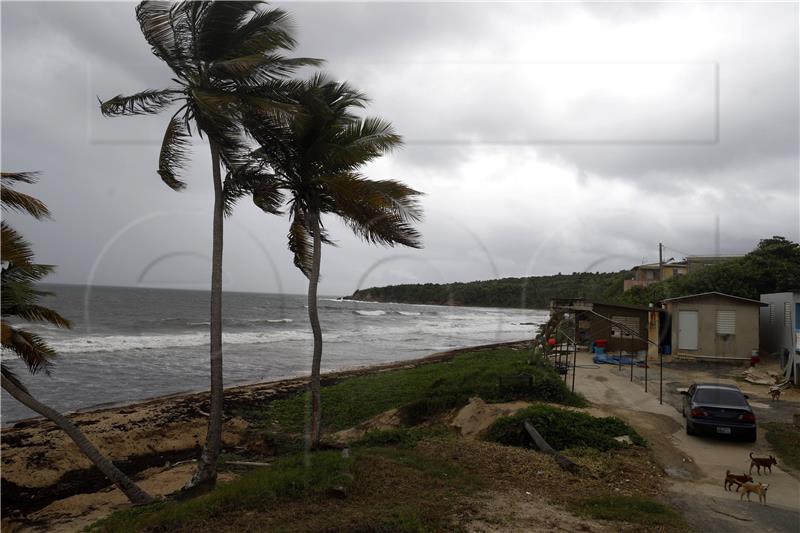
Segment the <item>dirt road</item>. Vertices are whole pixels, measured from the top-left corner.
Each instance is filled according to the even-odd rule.
[[[723,481],[727,469],[740,473],[749,470],[748,454],[752,451],[757,454],[769,452],[769,446],[761,435],[755,444],[687,436],[684,430],[684,421],[680,412],[666,402],[659,405],[657,381],[651,381],[647,393],[640,383],[630,381],[629,368],[619,369],[611,364],[593,368],[590,353],[578,354],[578,368],[576,374],[576,390],[604,410],[628,421],[649,441],[657,458],[670,478],[670,487],[674,505],[682,510],[690,524],[699,530],[716,531],[785,531],[795,533],[800,530],[800,481],[779,467],[774,467],[771,475],[754,476],[755,480],[769,484],[767,507],[755,502],[740,501],[740,493],[723,491]],[[650,372],[650,380],[658,380],[658,367]]]

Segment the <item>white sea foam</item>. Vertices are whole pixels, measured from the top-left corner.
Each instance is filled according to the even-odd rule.
[[[379,310],[356,310],[355,313],[364,316],[378,316],[385,315],[387,311]]]
[[[156,335],[121,335],[81,337],[50,341],[51,347],[58,353],[87,353],[110,352],[126,350],[176,348],[198,346],[209,344],[209,335],[204,332],[191,333]],[[250,344],[257,344],[280,341],[305,340],[311,338],[311,332],[303,330],[264,331],[223,333],[223,343],[235,345]]]
[[[407,316],[419,316],[422,314],[419,312],[413,312],[401,311],[396,312],[400,315]]]

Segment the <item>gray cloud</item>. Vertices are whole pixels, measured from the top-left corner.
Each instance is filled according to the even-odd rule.
[[[356,83],[374,98],[369,112],[392,120],[410,144],[368,169],[373,178],[398,178],[425,192],[424,251],[366,247],[334,220],[328,223],[339,245],[324,252],[322,293],[345,294],[362,284],[463,280],[592,269],[609,271],[654,258],[657,241],[690,253],[713,253],[715,220],[719,216],[722,252],[745,252],[761,238],[775,234],[800,239],[798,144],[798,6],[793,4],[512,4],[284,3],[295,18],[300,45],[297,54],[328,59],[327,71]],[[3,169],[43,171],[42,183],[28,189],[51,205],[57,221],[40,223],[13,216],[12,220],[33,241],[40,259],[60,266],[54,281],[86,282],[94,268],[95,282],[204,288],[207,280],[211,197],[207,146],[197,140],[185,194],[169,191],[154,174],[159,143],[167,116],[109,120],[100,116],[95,98],[169,85],[169,71],[152,55],[135,22],[132,3],[2,3]],[[228,289],[302,292],[306,285],[285,249],[286,219],[267,217],[244,201],[228,224],[226,239],[226,281]],[[430,138],[458,144],[423,143]]]

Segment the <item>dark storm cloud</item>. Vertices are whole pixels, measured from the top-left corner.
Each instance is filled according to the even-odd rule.
[[[424,251],[366,247],[335,220],[328,223],[339,245],[324,252],[322,292],[346,294],[361,284],[462,280],[579,270],[613,270],[653,258],[659,240],[679,250],[669,253],[714,253],[719,219],[721,252],[744,252],[766,235],[781,234],[798,239],[798,6],[791,4],[617,4],[333,3],[281,3],[294,16],[300,44],[296,54],[327,59],[326,70],[357,85],[374,99],[367,113],[392,120],[409,145],[368,169],[371,177],[400,179],[425,192]],[[34,243],[41,260],[60,265],[56,281],[86,282],[93,271],[97,282],[205,287],[208,271],[210,188],[208,146],[196,141],[185,194],[168,191],[155,174],[158,146],[167,118],[102,119],[95,98],[170,85],[170,72],[152,55],[135,22],[132,3],[2,3],[3,73],[3,169],[43,171],[42,183],[30,189],[51,206],[58,222],[37,223],[14,216],[14,222]],[[228,289],[302,292],[306,286],[285,249],[286,220],[265,216],[245,201],[231,218],[226,236],[226,277]]]

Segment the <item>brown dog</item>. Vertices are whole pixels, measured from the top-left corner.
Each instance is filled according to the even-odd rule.
[[[771,389],[769,393],[772,399],[772,400],[776,401],[779,400],[781,393],[781,389],[777,388],[773,388],[775,389]]]
[[[754,457],[751,451],[749,455],[751,461],[750,466],[749,473],[752,474],[752,468],[756,466],[758,475],[761,475],[761,469],[762,467],[771,474],[771,465],[777,465],[777,460],[771,455],[767,458]]]
[[[740,497],[740,502],[746,494],[749,502],[750,500],[750,493],[753,492],[759,495],[759,501],[765,505],[766,505],[766,501],[767,491],[769,487],[769,484],[753,483],[746,482],[742,484],[743,491]]]
[[[738,492],[743,483],[748,482],[753,482],[752,476],[743,473],[742,475],[731,474],[729,469],[727,470],[724,485],[725,490],[729,491],[733,485],[737,485],[736,491]]]

